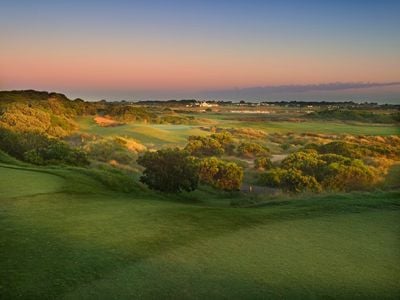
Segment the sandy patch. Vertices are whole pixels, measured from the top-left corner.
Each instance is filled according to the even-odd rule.
[[[109,118],[100,116],[96,116],[95,118],[94,116],[94,122],[95,120],[96,124],[102,127],[111,127],[123,125],[123,123],[118,122]]]

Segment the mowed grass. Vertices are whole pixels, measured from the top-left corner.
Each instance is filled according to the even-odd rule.
[[[116,136],[125,136],[133,138],[148,146],[154,146],[158,148],[162,146],[182,146],[187,143],[187,138],[191,135],[204,135],[208,133],[202,130],[198,126],[186,125],[149,124],[139,123],[130,123],[125,125],[113,127],[102,127],[97,125],[91,117],[83,117],[78,119],[78,122],[80,126],[80,131],[105,137]]]
[[[73,169],[29,169],[4,165],[0,165],[0,182],[7,182],[1,186],[0,209],[0,299],[130,299],[135,298],[158,299],[212,299],[216,298],[235,299],[308,298],[397,299],[400,295],[400,254],[399,249],[400,218],[399,192],[322,196],[267,205],[259,208],[212,207],[203,204],[183,203],[174,198],[147,192],[128,194],[111,193],[83,174]],[[31,185],[21,193],[14,192],[29,180]]]
[[[63,178],[49,174],[43,173],[39,174],[35,172],[27,170],[16,169],[3,167],[2,168],[0,164],[0,172],[2,173],[0,182],[0,199],[6,197],[17,197],[21,196],[51,193],[57,192],[62,186],[64,182]]]

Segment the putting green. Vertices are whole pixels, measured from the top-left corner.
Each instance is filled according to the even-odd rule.
[[[23,169],[6,167],[0,165],[0,198],[10,198],[30,195],[52,193],[56,192],[62,188],[64,181],[61,177],[54,175],[37,171],[32,171]]]

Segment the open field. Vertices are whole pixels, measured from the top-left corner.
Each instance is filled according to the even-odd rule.
[[[333,134],[371,135],[393,135],[400,134],[400,130],[397,125],[383,124],[366,124],[354,122],[328,121],[316,121],[310,120],[286,121],[274,120],[274,118],[251,114],[226,114],[203,114],[202,117],[211,119],[220,122],[218,126],[227,128],[234,127],[245,127],[263,130],[269,133],[277,132],[282,133],[294,132],[297,133],[310,133]]]
[[[89,117],[81,117],[78,122],[79,123],[81,132],[98,135],[103,137],[116,136],[125,136],[136,139],[147,146],[151,146],[160,147],[165,145],[168,146],[181,146],[185,144],[189,135],[203,135],[207,133],[199,128],[199,126],[183,125],[146,124],[133,123],[112,127],[102,127],[97,125],[93,118]]]
[[[399,128],[395,126],[378,124],[367,126],[364,124],[355,124],[340,122],[305,121],[303,122],[291,122],[284,121],[280,122],[266,122],[264,123],[240,122],[240,127],[247,127],[264,130],[269,133],[276,132],[280,132],[285,133],[289,132],[302,133],[311,133],[334,134],[370,135],[392,135],[399,134]],[[234,127],[239,125],[234,122],[225,124],[223,125],[227,127]]]
[[[400,195],[396,192],[326,196],[315,196],[252,209],[208,206],[206,198],[203,202],[182,203],[167,196],[139,190],[133,194],[111,193],[95,180],[73,169],[53,168],[26,168],[2,164],[0,168],[1,193],[0,198],[0,255],[3,259],[0,263],[0,294],[3,299],[34,298],[99,299],[143,297],[148,298],[218,298],[241,299],[274,298],[324,298],[395,299],[400,296],[400,255],[398,250],[400,226]]]

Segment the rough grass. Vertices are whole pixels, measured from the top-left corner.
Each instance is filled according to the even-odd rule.
[[[289,118],[294,113],[284,114],[281,113],[269,116],[253,114],[236,114],[222,113],[218,114],[212,113],[207,113],[202,115],[202,117],[211,119],[216,122],[218,127],[231,128],[252,128],[262,130],[269,133],[286,133],[290,132],[301,133],[339,134],[366,135],[380,135],[384,136],[389,135],[396,135],[400,134],[400,127],[396,124],[382,124],[364,123],[349,121],[326,120],[324,121],[309,120],[299,119],[291,121],[287,121],[279,120],[279,116]]]
[[[182,203],[186,195],[179,197],[163,196],[138,189],[130,194],[111,192],[89,172],[85,174],[77,169],[49,168],[45,169],[17,167],[2,164],[0,168],[1,195],[0,202],[0,299],[52,299],[56,298],[77,299],[129,299],[136,298],[159,299],[195,299],[320,298],[397,299],[400,295],[400,255],[399,251],[400,211],[398,192],[367,194],[328,195],[276,203],[257,208],[243,208],[213,207],[206,204],[219,196],[202,192],[197,193],[195,197],[210,197],[204,202]],[[15,192],[29,180],[31,185],[21,193]]]
[[[292,132],[299,133],[311,133],[334,134],[368,135],[380,135],[384,136],[389,135],[396,135],[400,134],[400,130],[398,126],[394,125],[352,123],[325,121],[310,121],[294,122],[285,121],[263,122],[242,122],[224,122],[222,126],[229,127],[245,127],[259,129],[263,130],[269,133],[277,132],[284,133]]]

